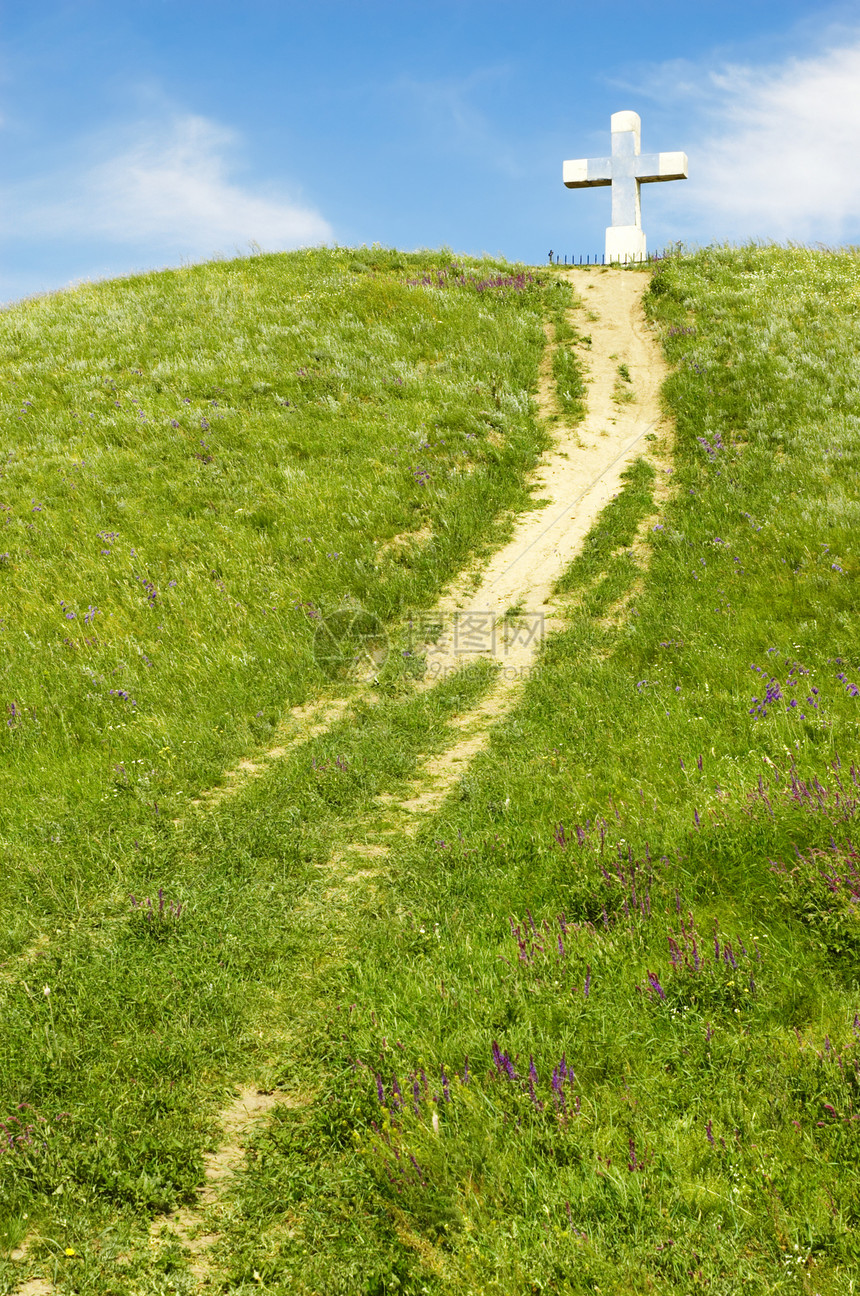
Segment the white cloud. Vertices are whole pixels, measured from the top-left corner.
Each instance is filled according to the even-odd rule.
[[[763,67],[727,66],[712,72],[694,88],[680,67],[677,78],[687,80],[688,94],[681,93],[700,121],[688,144],[691,178],[679,203],[679,213],[692,236],[703,242],[713,238],[774,238],[780,240],[841,242],[860,237],[860,171],[857,136],[860,117],[860,34],[855,32],[837,48]]]
[[[268,250],[280,250],[330,240],[332,227],[317,211],[281,194],[252,192],[231,180],[226,154],[240,142],[236,134],[201,116],[177,115],[165,124],[137,127],[132,139],[118,146],[116,139],[90,146],[91,161],[78,172],[42,178],[38,183],[24,183],[7,191],[3,224],[5,235],[46,239],[103,240],[160,254],[165,260],[180,256],[195,258],[246,248],[253,242]]]

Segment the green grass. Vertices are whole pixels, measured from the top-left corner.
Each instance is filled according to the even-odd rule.
[[[768,249],[714,250],[668,263],[654,278],[647,300],[675,369],[665,396],[677,423],[673,497],[650,535],[651,567],[621,626],[602,625],[608,580],[613,601],[639,574],[627,555],[638,522],[652,513],[653,468],[640,461],[560,585],[572,598],[568,630],[550,640],[523,699],[418,843],[401,849],[381,922],[354,930],[361,953],[329,971],[314,1005],[329,1011],[304,1062],[319,1097],[307,1110],[282,1114],[260,1140],[228,1244],[232,1291],[256,1268],[273,1291],[846,1292],[857,1268],[860,1003],[854,819],[858,802],[856,629],[851,585],[858,563],[855,534],[857,261],[851,256]],[[783,697],[752,715],[766,688],[759,671],[779,680]]]
[[[261,1030],[280,990],[303,962],[294,913],[337,838],[349,835],[356,807],[405,784],[419,756],[445,741],[444,718],[484,691],[486,671],[462,676],[416,701],[398,650],[380,667],[374,707],[314,641],[320,627],[364,610],[397,643],[407,611],[432,605],[446,579],[507,532],[512,512],[530,504],[523,478],[545,442],[534,408],[545,298],[556,286],[502,263],[363,249],[256,257],[98,285],[21,304],[0,316],[4,390],[0,633],[3,639],[0,758],[3,803],[0,956],[0,1119],[13,1142],[0,1158],[0,1255],[32,1231],[33,1254],[50,1269],[70,1244],[78,1253],[68,1277],[89,1291],[115,1281],[114,1256],[139,1238],[148,1275],[147,1216],[194,1194],[216,1109],[233,1077],[261,1071],[272,1046]],[[208,815],[188,803],[240,759],[283,740],[278,728],[289,706],[329,693],[355,697],[355,715],[277,766],[277,783]],[[0,1291],[14,1285],[15,1267],[0,1263]],[[162,895],[167,909],[151,924],[147,905]]]
[[[362,607],[395,630],[409,607],[431,606],[441,586],[471,554],[499,540],[509,511],[528,502],[521,480],[543,442],[531,406],[542,339],[540,284],[497,285],[495,263],[469,263],[459,272],[451,255],[340,251],[246,259],[98,285],[22,304],[0,316],[0,356],[4,377],[0,631],[5,656],[0,685],[0,770],[8,856],[34,867],[44,854],[63,855],[73,876],[96,837],[99,860],[109,837],[131,842],[156,815],[172,817],[238,757],[267,742],[287,707],[344,685],[315,661],[314,634],[326,615]],[[412,547],[387,542],[418,535]]]
[[[414,696],[394,659],[354,717],[300,748],[229,801],[187,814],[187,792],[272,733],[284,705],[341,686],[312,662],[312,624],[281,615],[281,640],[258,627],[289,599],[317,610],[362,603],[393,628],[406,607],[430,603],[443,578],[478,545],[498,538],[485,521],[529,501],[520,483],[542,437],[528,409],[542,346],[541,313],[568,342],[563,288],[530,285],[524,292],[404,286],[450,258],[361,252],[257,259],[91,289],[68,372],[106,314],[98,296],[123,303],[119,317],[154,316],[137,301],[197,283],[198,301],[254,302],[225,308],[207,326],[200,306],[198,349],[163,345],[191,386],[204,354],[241,354],[225,341],[327,284],[326,329],[340,340],[364,293],[384,302],[373,347],[389,347],[386,377],[438,315],[438,347],[455,370],[426,396],[379,381],[351,460],[342,445],[346,379],[332,409],[319,389],[295,412],[307,421],[308,477],[283,503],[265,576],[259,528],[198,517],[201,571],[216,563],[234,605],[203,578],[157,602],[114,566],[98,587],[82,534],[53,505],[51,531],[10,542],[19,657],[6,736],[9,785],[22,790],[8,815],[0,1091],[48,1134],[0,1157],[0,1244],[30,1231],[37,1261],[63,1288],[87,1293],[192,1289],[186,1258],[168,1246],[149,1247],[149,1216],[178,1199],[190,1199],[212,1133],[212,1113],[234,1079],[276,1083],[298,1104],[262,1127],[222,1218],[222,1290],[314,1293],[850,1292],[858,1262],[860,661],[856,625],[859,263],[851,253],[712,248],[665,262],[649,281],[646,304],[674,369],[664,392],[677,428],[669,499],[649,526],[643,572],[633,541],[656,509],[657,464],[638,460],[560,583],[566,629],[550,639],[518,705],[495,729],[491,744],[415,839],[395,838],[394,854],[372,880],[332,896],[327,861],[349,843],[390,827],[380,798],[402,792],[423,754],[446,746],[445,722],[480,699],[491,673],[482,667]],[[62,636],[141,646],[160,674],[132,680],[138,707],[111,744],[91,716],[94,685],[67,692]],[[475,435],[454,442],[470,469],[441,476],[433,506],[379,445],[410,446],[418,418],[431,427],[450,408]],[[140,532],[128,544],[158,556],[171,508],[159,512],[169,475],[124,449],[118,496]],[[250,500],[279,456],[292,406],[223,420]],[[353,567],[275,560],[296,508],[316,511],[303,533],[354,546]],[[168,730],[176,775],[131,788],[113,766],[129,769],[151,714]],[[21,435],[4,483],[17,482],[17,536],[31,497],[46,507],[50,458]],[[426,560],[355,566],[367,537],[389,539],[432,518],[434,553]],[[248,378],[299,402],[298,355],[264,362],[261,340]],[[69,328],[76,295],[18,308],[32,339]],[[363,494],[367,536],[332,505],[334,459]],[[69,629],[49,620],[47,572],[79,584],[58,596],[78,615]],[[151,923],[128,894],[175,908]],[[20,1266],[0,1264],[0,1291],[13,1289]],[[194,568],[192,544],[162,570]],[[136,339],[112,325],[112,354]],[[409,465],[459,464],[410,452]],[[258,690],[270,688],[269,710],[256,717]]]
[[[580,421],[584,415],[586,388],[582,369],[573,346],[579,343],[590,347],[591,339],[581,335],[571,323],[570,309],[574,304],[580,310],[583,304],[574,296],[569,282],[559,281],[556,291],[557,297],[551,304],[551,318],[553,340],[556,345],[552,358],[552,371],[557,403],[562,415],[568,420]]]

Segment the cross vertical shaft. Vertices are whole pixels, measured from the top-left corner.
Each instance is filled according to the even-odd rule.
[[[612,227],[641,227],[640,182],[636,176],[636,160],[640,153],[640,120],[637,114],[627,112],[612,114],[611,123],[612,174],[611,190],[612,196]]]

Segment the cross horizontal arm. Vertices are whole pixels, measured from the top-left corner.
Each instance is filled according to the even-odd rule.
[[[663,152],[658,154],[643,154],[636,157],[635,162],[635,177],[641,182],[669,181],[688,178],[688,162],[687,155],[682,152]]]
[[[569,160],[563,163],[563,182],[565,186],[571,188],[604,186],[612,183],[612,159],[608,158]]]

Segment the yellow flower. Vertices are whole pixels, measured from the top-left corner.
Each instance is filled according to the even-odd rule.
[[[75,1249],[71,1247],[66,1247],[64,1253],[65,1255],[70,1257],[76,1255]]]

